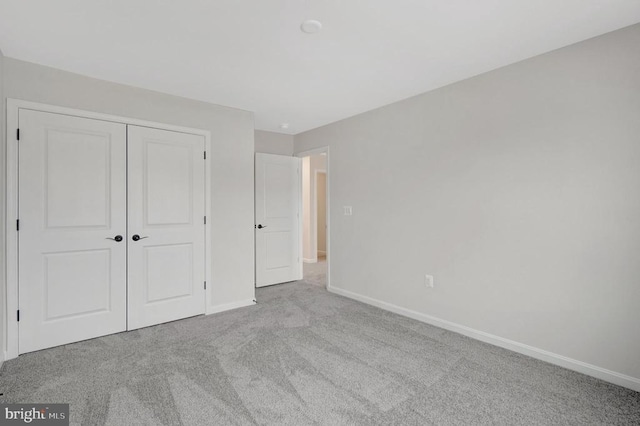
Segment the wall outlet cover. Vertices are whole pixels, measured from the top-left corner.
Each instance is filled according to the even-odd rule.
[[[426,274],[425,277],[425,283],[426,287],[430,288],[434,288],[434,277],[431,275]]]

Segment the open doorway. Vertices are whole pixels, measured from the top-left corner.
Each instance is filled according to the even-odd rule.
[[[329,203],[328,148],[301,153],[296,156],[302,157],[302,232],[303,280],[308,283],[328,288],[329,266]]]

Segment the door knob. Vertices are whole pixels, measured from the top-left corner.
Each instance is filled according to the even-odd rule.
[[[257,227],[259,229],[265,228],[268,226],[264,225],[264,227],[262,224],[258,224]]]
[[[113,240],[117,242],[121,242],[123,239],[124,238],[120,235],[117,235],[113,238],[109,237],[105,238],[108,239]]]
[[[142,239],[148,238],[148,236],[144,236],[142,237],[137,234],[136,234],[132,236],[132,240],[134,241],[138,241]]]

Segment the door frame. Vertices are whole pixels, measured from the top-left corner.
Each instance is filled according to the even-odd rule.
[[[330,150],[329,146],[324,146],[322,147],[294,153],[293,156],[301,158],[326,153],[326,168],[322,170],[326,173],[326,225],[327,229],[326,234],[326,259],[327,265],[326,286],[327,290],[331,290],[331,263],[330,259],[332,255],[331,244],[331,234],[330,230],[331,214],[331,199],[330,195],[331,187],[330,182],[331,178],[330,167]],[[300,177],[300,189],[301,209],[302,207],[302,174]],[[301,260],[303,257],[303,246],[301,240],[299,253]],[[315,240],[317,245],[317,226],[311,231],[316,233]],[[313,202],[313,208],[317,210],[315,196]],[[300,238],[302,241],[302,228]],[[314,186],[315,184],[315,175],[314,177]],[[302,220],[300,222],[302,225]]]
[[[209,220],[205,227],[205,280],[211,284],[212,246],[211,225],[211,160],[212,156],[210,131],[143,120],[34,102],[7,98],[6,112],[7,116],[6,127],[6,201],[5,230],[6,241],[5,260],[6,269],[5,316],[6,343],[4,355],[4,360],[16,358],[19,354],[19,325],[16,314],[19,306],[18,249],[18,232],[16,228],[18,217],[18,137],[17,132],[19,120],[19,113],[20,109],[67,115],[84,118],[157,129],[203,136],[205,140],[205,150],[208,154],[205,163],[205,214]],[[205,314],[213,313],[208,302],[211,298],[212,285],[208,285],[205,291]]]

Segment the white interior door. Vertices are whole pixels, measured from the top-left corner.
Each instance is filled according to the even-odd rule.
[[[126,144],[126,125],[29,110],[19,110],[20,141],[19,149],[19,352],[23,353],[126,330],[126,240]]]
[[[205,181],[204,137],[196,135],[128,125],[128,234],[129,263],[128,268],[128,330],[184,318],[205,313],[205,202],[204,187]]]
[[[280,283],[302,279],[302,265],[300,253],[300,162],[300,158],[266,154],[256,154],[255,161],[255,218],[256,222],[255,233],[256,255],[256,286],[260,287]]]

